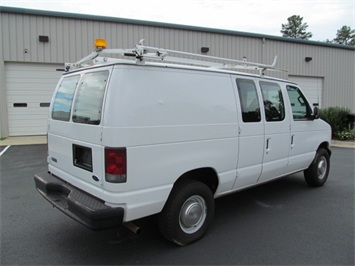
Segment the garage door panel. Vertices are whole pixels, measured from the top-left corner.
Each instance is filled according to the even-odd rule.
[[[21,120],[16,120],[16,117],[11,124],[12,127],[19,127],[29,125],[37,126],[39,125],[43,126],[44,131],[45,130],[47,126],[46,125],[48,117],[47,116],[37,115],[36,114],[37,119],[30,120],[26,119],[28,120],[25,119],[29,117],[23,116]]]
[[[62,65],[44,64],[20,63],[13,63],[7,62],[5,65],[5,70],[7,97],[9,132],[9,136],[30,135],[41,135],[46,133],[47,127],[47,121],[49,109],[48,106],[50,102],[52,95],[60,76],[63,72],[56,71],[57,68],[62,68]]]
[[[9,117],[15,120],[16,119],[22,119],[22,117],[28,117],[26,118],[32,121],[37,119],[39,115],[43,117],[43,116],[47,117],[48,115],[48,108],[45,109],[47,110],[42,110],[38,108],[26,108],[17,107],[19,108],[14,108],[8,113]]]
[[[23,94],[19,94],[17,95],[13,95],[8,98],[8,102],[7,102],[9,107],[16,103],[26,103],[31,104],[29,103],[34,103],[38,104],[35,106],[39,106],[40,103],[46,102],[50,102],[51,96],[51,94],[43,95],[41,95],[37,97],[34,95]]]
[[[14,121],[14,123],[12,123],[12,127],[22,128],[23,127],[42,127],[44,134],[46,130],[46,126],[47,122],[45,119],[44,121],[42,116],[42,120],[38,120],[33,123],[31,120],[31,122],[29,121],[26,122],[22,121]]]
[[[45,135],[47,131],[45,128],[45,126],[43,125],[36,126],[31,124],[32,125],[22,125],[18,127],[14,127],[14,126],[9,127],[9,130],[16,132],[18,133],[14,136],[39,135]]]
[[[36,84],[36,88],[44,90],[48,89],[48,87],[53,87],[53,83],[47,82],[39,83],[35,83],[39,80],[31,80],[23,81],[11,80],[7,79],[8,82],[12,82],[13,83],[8,83],[10,89],[16,89],[27,92],[25,91],[31,92],[33,89],[33,87],[27,87],[28,83],[32,83]],[[10,91],[13,92],[12,90]]]
[[[322,102],[323,80],[323,78],[317,77],[296,76],[289,76],[289,80],[297,83],[301,88],[308,100],[311,105],[318,104],[321,108]]]
[[[21,114],[17,114],[15,115],[13,114],[8,117],[13,120],[12,121],[9,127],[9,131],[10,130],[13,132],[17,132],[18,135],[23,135],[25,132],[25,135],[39,135],[46,134],[47,126],[47,120],[48,116],[39,114],[27,114],[29,115]]]
[[[50,93],[46,93],[44,96],[44,93],[40,95],[31,94],[27,93],[16,93],[18,94],[9,95],[8,102],[16,102],[21,101],[21,102],[25,101],[30,102],[39,102],[43,100],[50,100],[52,94]]]
[[[36,98],[37,97],[32,95],[28,95],[24,94],[26,95],[19,95],[13,96],[9,99],[8,100],[8,107],[10,107],[17,103],[25,103],[29,104],[29,105],[33,103],[38,107],[41,106],[38,104],[45,102],[50,102],[51,96],[52,95],[41,95],[40,97]],[[27,100],[23,98],[27,96]]]
[[[56,84],[55,83],[53,87],[53,83],[48,82],[42,83],[38,83],[38,80],[28,80],[24,82],[20,82],[16,80],[11,80],[7,79],[8,85],[9,83],[8,88],[10,93],[14,93],[18,91],[29,92],[33,92],[33,89],[36,89],[46,91],[49,89],[47,88],[51,88],[54,90]],[[28,86],[29,83],[33,83],[33,86]]]
[[[7,67],[7,71],[9,75],[9,77],[19,77],[23,76],[28,77],[36,77],[36,73],[40,72],[45,73],[47,73],[53,77],[55,77],[54,71],[55,72],[59,72],[55,70],[58,68],[63,68],[63,65],[42,64],[20,63],[9,63],[13,65]],[[56,67],[53,66],[58,66]]]

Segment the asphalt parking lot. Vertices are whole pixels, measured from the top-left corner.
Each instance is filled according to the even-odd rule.
[[[331,160],[331,171],[327,183],[322,188],[312,188],[307,186],[301,174],[297,174],[254,188],[221,198],[216,200],[216,211],[214,220],[207,234],[202,240],[186,247],[178,247],[166,241],[159,233],[156,223],[156,215],[135,222],[142,228],[142,233],[136,236],[123,227],[110,230],[95,232],[84,227],[50,206],[36,191],[33,179],[34,173],[46,171],[46,145],[10,146],[4,153],[4,146],[0,157],[1,191],[1,265],[192,265],[350,265],[354,265],[354,162],[355,149],[334,148]]]

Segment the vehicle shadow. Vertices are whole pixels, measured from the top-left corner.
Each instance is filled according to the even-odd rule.
[[[212,244],[221,242],[226,233],[224,228],[238,228],[246,231],[251,230],[250,220],[265,218],[265,212],[283,211],[286,207],[284,203],[295,197],[299,198],[310,190],[303,179],[302,174],[296,174],[269,183],[220,198],[216,199],[216,211],[214,220],[205,238],[187,247],[180,248],[168,242],[160,235],[157,224],[157,215],[150,216],[133,222],[142,229],[140,234],[134,234],[123,226],[118,228],[102,231],[92,231],[72,221],[62,219],[61,223],[51,231],[66,232],[55,239],[57,240],[51,243],[51,249],[61,255],[59,261],[63,264],[79,264],[83,265],[94,264],[102,265],[117,264],[162,264],[166,265],[168,260],[173,264],[211,264],[210,258],[199,251],[202,247],[210,249]],[[190,256],[191,252],[196,252],[193,258]],[[70,253],[66,252],[70,245]]]

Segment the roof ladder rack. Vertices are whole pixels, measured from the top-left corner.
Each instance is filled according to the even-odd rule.
[[[259,71],[260,75],[264,75],[265,70],[287,72],[287,70],[279,69],[275,67],[277,60],[277,56],[275,56],[271,65],[257,63],[232,59],[204,55],[179,51],[160,48],[147,46],[144,45],[144,40],[140,40],[139,44],[135,45],[135,48],[131,49],[108,49],[98,48],[89,55],[74,63],[65,63],[65,71],[69,71],[73,69],[81,68],[91,61],[95,63],[113,61],[117,59],[102,57],[100,55],[109,54],[115,54],[125,56],[136,57],[136,64],[144,64],[144,59],[188,65],[200,66],[209,68],[220,69],[237,70],[242,69]],[[174,56],[172,55],[187,56],[191,58],[185,58]]]

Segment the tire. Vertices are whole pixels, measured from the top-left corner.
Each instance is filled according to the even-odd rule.
[[[304,176],[306,181],[308,185],[315,187],[319,187],[324,185],[327,180],[330,168],[329,154],[327,150],[323,148],[322,148],[318,150],[315,158],[309,167],[309,168],[304,171]]]
[[[204,236],[214,215],[214,198],[211,189],[206,185],[204,183],[192,180],[183,180],[182,182],[178,182],[174,187],[159,217],[159,227],[160,231],[165,238],[170,241],[181,246],[187,245],[198,240]]]

